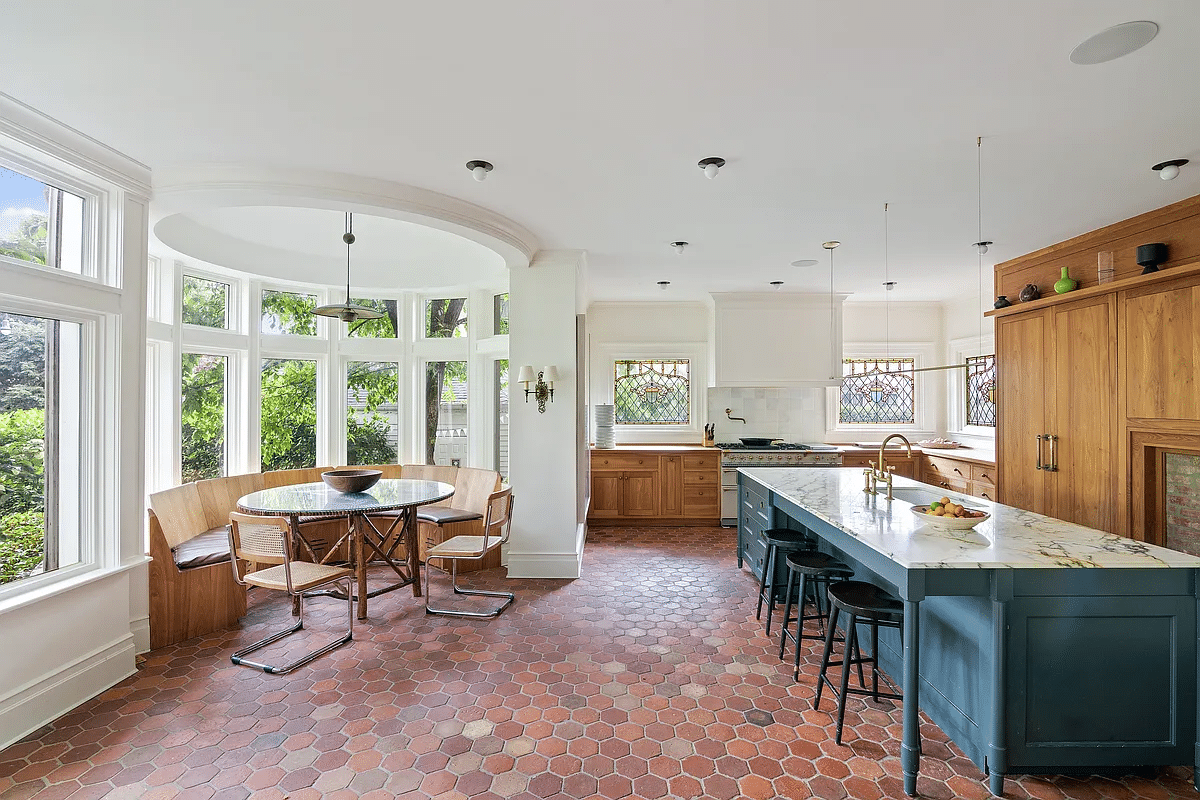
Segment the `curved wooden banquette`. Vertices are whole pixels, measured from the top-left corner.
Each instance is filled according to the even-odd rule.
[[[265,488],[321,481],[321,473],[332,468],[319,467],[254,473],[202,480],[151,494],[149,510],[149,589],[151,648],[157,648],[235,626],[246,611],[246,589],[233,580],[226,527],[240,497]],[[480,535],[489,495],[501,487],[501,479],[496,471],[465,467],[393,464],[368,467],[383,470],[383,478],[406,478],[441,481],[455,486],[455,495],[434,505],[421,507],[418,513],[420,555],[423,560],[426,547],[458,535]],[[335,541],[346,522],[342,519],[303,521],[306,539],[316,543]],[[498,552],[475,568],[499,567]]]

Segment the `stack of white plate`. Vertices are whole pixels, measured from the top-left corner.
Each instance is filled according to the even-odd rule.
[[[597,404],[595,408],[595,435],[597,448],[610,449],[615,447],[615,406],[610,404]]]

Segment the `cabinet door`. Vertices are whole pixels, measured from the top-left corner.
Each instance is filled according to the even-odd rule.
[[[657,470],[628,470],[623,473],[623,512],[625,516],[659,516],[659,474]]]
[[[661,456],[660,461],[660,493],[660,516],[680,516],[682,512],[683,473],[681,456]]]
[[[1047,473],[1035,467],[1047,452],[1037,437],[1049,433],[1047,408],[1052,407],[1053,399],[1047,395],[1055,389],[1047,376],[1052,368],[1047,362],[1047,344],[1049,337],[1049,314],[1042,312],[1015,315],[996,319],[997,403],[997,465],[1000,478],[1000,502],[1039,513],[1048,513]]]
[[[1057,437],[1053,442],[1053,460],[1057,468],[1048,474],[1053,489],[1051,514],[1062,519],[1111,532],[1117,532],[1117,452],[1116,317],[1115,298],[1111,295],[1090,301],[1053,309],[1054,404],[1053,420],[1048,430]]]
[[[1200,420],[1200,284],[1169,283],[1124,292],[1123,319],[1126,405],[1128,418],[1147,419]]]
[[[621,516],[622,485],[623,487],[622,472],[618,471],[593,471],[591,478],[592,483],[591,502],[589,517],[596,518],[614,518]]]

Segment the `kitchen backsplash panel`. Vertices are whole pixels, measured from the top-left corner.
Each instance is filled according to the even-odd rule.
[[[776,437],[795,442],[822,442],[825,436],[825,388],[771,388],[709,387],[707,391],[708,422],[716,423],[716,442],[735,441],[742,436]],[[732,409],[732,416],[746,418],[746,423],[729,420],[724,412],[726,408]]]

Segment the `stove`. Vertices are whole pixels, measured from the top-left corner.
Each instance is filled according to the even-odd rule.
[[[836,447],[830,445],[782,442],[766,446],[748,446],[739,442],[716,443],[721,450],[722,483],[721,522],[722,526],[737,526],[737,468],[742,467],[837,467],[842,465],[842,458]]]

